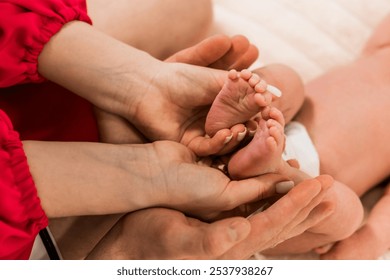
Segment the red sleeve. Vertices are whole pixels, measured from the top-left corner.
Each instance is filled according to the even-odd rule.
[[[48,220],[41,206],[37,193],[36,188],[30,173],[26,158],[18,133],[14,131],[9,119],[1,109],[0,111],[0,259],[28,259],[30,255],[35,238],[41,229],[45,228],[48,224]]]
[[[91,24],[91,21],[86,12],[86,4],[85,0],[0,0],[0,88],[22,83],[35,82],[39,82],[45,80],[37,73],[37,59],[44,46],[54,34],[58,32],[64,24],[70,21],[77,20],[83,21]]]

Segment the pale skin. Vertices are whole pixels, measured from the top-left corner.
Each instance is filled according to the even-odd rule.
[[[191,146],[191,141],[200,139],[206,142],[215,140],[200,138],[199,123],[205,115],[207,111],[205,107],[210,104],[221,87],[225,76],[225,71],[179,63],[168,63],[155,59],[150,55],[116,40],[84,23],[78,22],[70,22],[64,26],[58,34],[54,35],[44,48],[39,57],[39,72],[47,78],[67,88],[83,97],[99,108],[113,114],[121,116],[130,122],[150,140],[173,140]],[[89,44],[93,44],[97,47],[95,52],[90,51]],[[224,139],[231,134],[218,136]],[[220,143],[222,139],[218,138],[216,142]],[[154,112],[153,117],[147,112]],[[155,114],[162,118],[154,118]],[[173,82],[171,77],[177,77]],[[198,96],[194,100],[191,96]],[[161,127],[161,123],[167,124]]]
[[[108,215],[104,216],[95,216],[75,218],[70,217],[59,219],[51,219],[51,229],[65,259],[84,259],[91,250],[95,252],[88,258],[119,258],[112,255],[102,254],[103,249],[100,246],[111,252],[115,247],[106,241],[94,248],[99,241],[106,233],[117,222],[121,215]],[[243,50],[247,49],[248,41],[242,37],[236,37],[232,39],[225,36],[216,36],[202,42],[194,47],[180,52],[168,59],[170,61],[179,60],[201,65],[218,65],[219,68],[229,67],[230,63],[235,59],[242,62],[244,67],[248,66],[248,62],[256,56],[252,51],[248,54]],[[114,142],[126,143],[129,142],[142,142],[142,138],[137,138],[138,134],[130,124],[118,116],[109,114],[109,119],[110,129],[105,135]],[[204,229],[210,227],[205,236],[198,233],[199,238],[207,238],[208,235],[216,236],[214,240],[226,240],[226,238],[220,238],[226,231],[222,225],[227,225],[230,229],[229,223],[235,220],[223,222],[219,222],[216,226],[203,223],[199,221],[196,225],[191,222],[191,226],[183,224],[190,232],[190,228],[195,233]],[[181,258],[181,253],[177,252],[177,256],[175,257],[172,248],[168,245],[170,242],[160,244],[146,240],[143,243],[150,244],[149,250],[144,249],[140,252],[134,249],[130,251],[126,258],[151,258],[152,254],[156,253],[155,248],[151,245],[155,244],[170,253],[172,258]],[[185,221],[186,217],[178,211],[175,215],[175,211],[156,208],[152,211],[153,215],[149,215],[149,210],[145,210],[138,212],[133,219],[131,214],[126,216],[132,217],[123,220],[119,220],[118,224],[127,224],[126,220],[133,221],[138,219],[143,220],[143,216],[148,216],[158,215],[161,211],[166,214],[171,214],[171,219],[179,219],[178,223],[174,223],[179,231],[180,221]],[[130,239],[124,236],[126,246],[133,246],[130,244],[139,244],[139,238],[145,239],[144,233],[137,238]],[[185,255],[195,258],[200,258],[197,251],[187,251]],[[216,244],[212,246],[233,246],[241,239],[237,239],[225,244],[220,245]],[[177,250],[180,251],[180,246],[186,248],[187,244],[177,245]],[[216,256],[210,254],[208,257],[204,256],[201,258],[215,258]],[[170,239],[170,237],[162,235],[164,239]],[[213,251],[213,249],[209,249],[205,248],[206,251]],[[172,240],[178,241],[172,235]],[[105,237],[105,240],[110,240],[110,237]],[[243,229],[245,233],[245,223],[244,222]],[[157,224],[155,231],[159,231]],[[129,231],[132,227],[126,227]],[[111,232],[116,232],[114,228]],[[241,228],[237,228],[238,233]],[[241,236],[240,232],[236,236]],[[137,253],[143,254],[136,256]],[[163,258],[162,254],[159,258]]]
[[[293,236],[297,235],[306,229],[326,218],[332,211],[332,205],[322,203],[324,196],[332,183],[332,178],[325,176],[321,176],[316,179],[303,182],[276,202],[273,206],[249,219],[228,218],[209,224],[185,216],[180,212],[167,209],[158,208],[143,210],[127,215],[118,222],[98,244],[87,257],[94,259],[246,259],[257,252],[273,246]],[[236,227],[241,224],[241,230],[237,232]]]
[[[232,66],[239,68],[251,63],[258,50],[242,39],[233,41],[221,39],[225,46],[219,57],[195,49],[200,55],[181,53],[182,57],[172,58],[170,63],[160,61],[152,57],[166,56],[176,51],[178,47],[169,42],[169,46],[141,40],[137,46],[148,45],[163,46],[164,50],[148,50],[151,54],[130,47],[126,44],[136,43],[120,37],[114,38],[104,33],[104,24],[111,24],[111,20],[100,23],[98,16],[92,19],[103,32],[97,32],[95,28],[79,22],[70,22],[61,29],[44,48],[39,58],[38,70],[45,77],[75,92],[107,112],[109,116],[132,123],[145,136],[153,140],[168,139],[189,144],[192,138],[211,143],[209,152],[215,148],[213,141],[196,137],[205,135],[200,125],[207,112],[204,106],[210,104],[222,86],[226,72],[177,62],[187,59],[188,63],[226,69]],[[199,176],[205,177],[212,186],[207,190],[217,193],[216,185],[232,182],[232,195],[223,187],[227,200],[220,202],[226,209],[243,203],[248,200],[239,201],[236,190],[250,196],[249,201],[275,194],[275,183],[284,179],[278,176],[267,176],[247,181],[249,188],[233,186],[241,183],[232,181],[219,171],[208,167],[197,165],[194,154],[187,148],[177,143],[167,141],[141,146],[126,146],[79,143],[51,143],[46,148],[45,143],[29,141],[24,143],[26,154],[44,209],[50,217],[61,217],[71,215],[90,215],[126,212],[145,207],[158,206],[170,207],[206,218],[211,218],[221,212],[202,207],[203,199],[215,201],[209,193],[188,194],[192,202],[187,203],[182,193],[177,198],[169,197],[169,201],[165,201],[174,186],[183,186],[184,182],[169,184],[160,190],[162,179],[172,178],[172,169],[176,169],[177,175],[188,183],[188,190],[197,188]],[[132,234],[133,227],[128,227],[121,233],[123,238],[115,242],[91,243],[88,249],[93,251],[90,256],[96,258],[115,258],[108,252],[128,246],[133,246],[142,240],[151,246],[142,251],[132,250],[121,253],[120,257],[151,258],[156,245],[161,246],[161,258],[168,255],[173,258],[215,258],[223,256],[229,258],[245,258],[258,251],[295,235],[325,218],[332,212],[332,205],[321,201],[331,186],[332,179],[320,176],[317,180],[308,181],[284,197],[273,207],[248,221],[240,217],[236,217],[209,224],[183,215],[174,209],[164,213],[171,215],[170,225],[176,220],[172,230],[177,234],[185,228],[199,238],[192,241],[212,238],[217,241],[189,253],[187,249],[188,242],[184,241],[175,248],[168,247],[173,242],[178,242],[174,235],[165,233],[163,229],[167,224],[140,225],[159,233],[163,242],[158,242],[144,231],[133,234],[130,240],[126,237]],[[115,11],[111,10],[117,20],[122,12],[135,11],[130,1],[119,1]],[[137,186],[155,186],[163,193],[150,195],[150,190],[142,189],[143,194],[136,198],[124,195],[138,193]],[[132,221],[141,221],[146,215],[158,217],[163,209],[143,210]],[[121,219],[104,240],[108,240],[118,233],[117,228],[127,225],[126,219]],[[171,25],[161,21],[152,28],[169,29]],[[149,7],[152,12],[160,13],[162,7],[156,3]],[[94,11],[93,4],[105,4],[99,7],[104,10],[106,3],[98,1],[87,3],[90,9]],[[246,238],[253,246],[241,246],[239,242]],[[271,230],[261,234],[254,233],[264,226]],[[151,158],[156,163],[155,156],[159,157],[157,166],[149,166]],[[179,48],[200,39],[192,37]],[[150,171],[146,177],[142,175],[145,170],[137,170],[143,166]],[[164,115],[167,119],[157,121],[154,115]],[[144,165],[131,164],[143,157]],[[142,1],[137,7],[148,6],[150,2]],[[114,187],[103,192],[105,183]],[[228,250],[234,246],[242,249],[233,252]],[[202,174],[189,176],[196,169]],[[289,215],[280,215],[280,210],[288,211]],[[139,174],[130,178],[127,171]],[[249,189],[256,186],[256,190],[251,195]],[[191,177],[196,181],[196,187],[192,186]],[[148,21],[159,17],[147,17],[144,21]],[[205,176],[205,169],[214,174]],[[208,5],[209,1],[194,1]],[[203,47],[203,50],[220,49],[216,48]],[[193,35],[193,26],[187,26]],[[179,77],[173,84],[172,77]],[[234,136],[230,143],[236,144]],[[232,129],[228,133],[238,134]],[[135,183],[129,189],[129,182]],[[134,26],[133,22],[124,26]],[[177,101],[175,106],[170,99]],[[271,220],[281,222],[273,224]],[[205,31],[200,30],[197,36]]]
[[[298,192],[290,194],[279,201],[281,209],[277,208],[268,210],[261,214],[264,219],[255,219],[249,222],[242,218],[231,218],[208,224],[195,219],[185,217],[182,213],[164,209],[143,210],[120,219],[113,229],[108,233],[100,243],[97,242],[111,226],[117,221],[118,217],[108,216],[89,219],[80,223],[71,221],[76,228],[76,234],[69,234],[69,228],[65,228],[65,234],[58,231],[58,224],[54,223],[54,231],[65,258],[84,258],[91,249],[92,251],[88,258],[116,259],[121,258],[189,258],[193,259],[202,258],[218,258],[223,256],[227,258],[244,258],[276,242],[274,238],[287,238],[294,235],[298,232],[328,215],[332,209],[331,205],[324,204],[319,207],[322,198],[330,185],[329,178],[320,178],[315,182],[308,182],[300,189],[309,188],[314,184],[313,192]],[[252,227],[258,228],[265,226],[269,228],[275,227],[282,233],[277,236],[257,234],[248,236]],[[263,192],[271,195],[275,192],[273,183],[274,177],[261,177],[262,189],[270,187],[269,191]],[[238,246],[239,242],[246,238],[256,245],[235,250],[227,252],[234,245]],[[190,238],[178,243],[176,235],[182,236],[183,229],[189,233]],[[265,225],[270,219],[265,217],[277,215],[280,222],[272,225]],[[164,219],[159,223],[144,223],[150,219],[157,219],[161,215],[165,216],[170,215],[168,219]],[[275,213],[287,207],[290,216],[282,215]],[[204,246],[191,246],[192,250],[188,249],[189,244],[203,244]],[[155,231],[162,240],[155,240]],[[136,245],[142,244],[142,250],[137,250]],[[298,207],[294,204],[298,202],[303,203]],[[126,228],[125,232],[118,231],[121,228]],[[138,226],[129,226],[135,223]],[[171,247],[172,242],[176,245]],[[210,239],[215,241],[210,243]]]
[[[390,62],[390,38],[387,31],[390,26],[390,15],[382,23],[373,34],[361,56],[350,64],[336,68],[307,84],[304,89],[307,95],[303,106],[294,118],[305,125],[317,149],[320,158],[321,174],[331,174],[335,179],[333,191],[329,193],[327,198],[335,202],[336,208],[332,215],[301,235],[293,238],[268,251],[273,254],[302,252],[325,244],[331,241],[339,241],[333,247],[326,246],[316,250],[323,258],[338,259],[376,259],[390,247],[390,223],[388,217],[390,212],[389,193],[389,185],[385,190],[383,196],[373,208],[366,222],[358,229],[362,216],[362,206],[357,198],[390,176],[390,165],[388,159],[390,155],[390,149],[387,143],[390,136],[387,126],[390,120],[390,116],[387,112],[390,104],[390,83],[388,79]],[[277,109],[280,105],[276,104],[272,110],[262,110],[263,118],[259,120],[259,128],[251,142],[231,157],[228,170],[234,178],[244,178],[270,172],[284,174],[296,182],[300,182],[306,175],[285,163],[281,158],[284,142],[283,129],[285,121],[281,112]],[[280,102],[288,102],[289,98],[282,97]],[[356,160],[356,155],[365,160]],[[345,231],[340,231],[340,223]],[[367,98],[369,93],[374,97]],[[254,70],[256,74],[262,70]],[[278,81],[272,81],[277,85]]]
[[[256,75],[254,75],[248,70],[244,70],[238,73],[235,69],[228,72],[227,82],[224,85],[214,101],[207,116],[205,124],[205,132],[210,136],[216,135],[221,129],[245,122],[248,120],[263,108],[271,103],[272,98],[271,94],[267,92],[266,88],[267,84]],[[242,139],[246,133],[244,129]]]
[[[351,118],[355,118],[356,122],[348,124],[343,122],[342,131],[353,130],[353,125],[359,121],[359,127],[365,127],[364,131],[357,131],[356,135],[360,141],[354,142],[352,149],[359,149],[359,155],[364,161],[357,161],[355,157],[350,154],[346,159],[347,164],[354,164],[344,172],[336,172],[336,168],[331,170],[337,173],[334,178],[345,181],[360,196],[379,183],[390,175],[390,164],[388,160],[390,153],[389,147],[386,143],[390,136],[387,124],[390,120],[390,116],[387,112],[390,101],[389,91],[390,85],[388,78],[390,57],[390,37],[388,32],[390,25],[390,16],[387,16],[374,31],[367,43],[360,57],[352,64],[335,70],[321,80],[314,80],[307,86],[307,92],[312,95],[311,99],[316,102],[326,102],[320,98],[321,92],[314,93],[322,87],[325,80],[338,81],[337,75],[344,75],[346,79],[341,86],[347,91],[353,93],[354,99],[357,92],[356,104],[362,108],[352,107],[351,112]],[[335,244],[330,251],[321,256],[325,259],[376,259],[390,248],[390,223],[388,217],[390,212],[389,183],[384,188],[383,195],[374,206],[362,227],[348,238]],[[314,126],[321,121],[326,122],[325,117],[319,114],[310,125]],[[374,94],[375,98],[370,99],[370,107],[376,110],[365,107],[367,94]],[[339,91],[332,87],[327,90],[334,95],[338,95]],[[368,149],[363,150],[365,140],[372,144]],[[329,140],[324,139],[316,141],[324,146]],[[364,177],[361,170],[366,167],[369,172]],[[346,141],[341,143],[340,149],[344,149],[347,145]],[[360,175],[362,181],[357,182],[356,175]],[[337,108],[341,106],[342,99],[335,111],[341,113]],[[344,135],[337,135],[340,139],[334,139],[340,141]],[[303,119],[309,116],[298,116]],[[362,75],[366,78],[358,80]],[[333,117],[338,118],[337,114]],[[331,104],[324,103],[328,106]]]
[[[242,218],[231,218],[208,224],[192,218],[185,217],[182,213],[172,210],[158,208],[150,210],[142,210],[118,220],[120,216],[104,216],[74,219],[70,218],[51,220],[51,228],[65,258],[77,259],[86,257],[88,253],[92,250],[88,258],[116,259],[121,258],[129,259],[158,258],[178,259],[183,258],[197,259],[222,258],[245,258],[266,247],[277,242],[274,238],[287,238],[306,228],[327,216],[332,210],[331,204],[321,204],[321,199],[330,185],[329,179],[322,178],[314,183],[308,182],[301,187],[302,193],[298,192],[289,194],[280,201],[280,205],[259,214],[262,218],[255,219],[248,222]],[[210,43],[195,46],[196,53],[204,51],[205,56],[210,53],[210,48],[214,48],[221,40],[226,41],[226,37],[217,37],[206,41]],[[270,234],[253,234],[252,230],[248,231],[248,227],[257,229],[265,227],[269,229],[273,228],[281,234],[275,237]],[[260,178],[264,188],[273,187],[265,193],[272,195],[275,191],[273,185],[275,177],[265,177]],[[190,58],[194,58],[192,48],[180,53],[181,59],[186,56],[186,51]],[[151,219],[158,219],[162,215],[170,219],[162,219],[160,223],[146,223]],[[188,232],[191,237],[187,239],[177,238],[177,235],[182,236],[183,231]],[[214,59],[202,59],[198,60],[198,64],[214,62]],[[243,238],[247,238],[246,243],[250,242],[252,246],[238,245]],[[307,192],[306,187],[311,188],[312,183],[321,189],[314,188],[312,192]],[[291,216],[281,215],[277,211],[283,211],[284,208]],[[227,251],[234,245],[238,246],[237,250]],[[191,246],[191,251],[188,244],[203,244],[203,246]],[[270,220],[281,222],[267,225]],[[135,249],[142,243],[142,250]],[[110,232],[99,242],[108,230]],[[156,233],[162,239],[156,240]],[[126,230],[117,232],[120,227]],[[215,240],[211,243],[207,240]]]

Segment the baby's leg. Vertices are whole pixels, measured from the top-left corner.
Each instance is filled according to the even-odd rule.
[[[267,83],[257,75],[248,70],[245,69],[238,73],[235,69],[228,72],[228,77],[221,90],[215,99],[206,118],[205,129],[206,133],[210,136],[214,136],[219,130],[229,128],[237,124],[244,123],[246,122],[256,115],[263,108],[271,103],[272,98],[272,94],[267,91]]]
[[[352,235],[346,239],[339,242],[328,252],[321,256],[324,259],[377,259],[385,253],[390,247],[390,221],[389,217],[390,209],[390,184],[389,182],[383,195],[380,199],[374,206],[370,213],[366,222],[363,226]]]

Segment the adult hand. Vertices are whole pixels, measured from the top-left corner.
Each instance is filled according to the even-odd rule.
[[[238,181],[232,180],[221,171],[203,164],[199,164],[195,155],[190,149],[178,143],[170,141],[158,141],[151,144],[142,144],[152,146],[153,150],[144,161],[150,164],[146,168],[153,185],[150,189],[150,193],[154,195],[156,199],[153,206],[163,206],[173,208],[204,219],[212,219],[243,204],[266,198],[276,194],[275,184],[286,179],[276,174],[269,174]]]
[[[258,57],[258,49],[249,42],[247,38],[241,35],[238,35],[231,37],[224,35],[214,35],[189,48],[180,51],[165,60],[167,62],[174,62],[185,63],[193,65],[208,67],[216,69],[226,70],[235,69],[239,71],[250,67]]]
[[[269,175],[262,178],[252,178],[240,181],[231,181],[227,176],[217,169],[198,164],[196,156],[190,149],[178,143],[170,141],[158,141],[150,144],[130,145],[116,145],[100,143],[76,143],[24,141],[24,147],[32,175],[36,184],[43,208],[49,217],[58,217],[78,215],[88,215],[122,213],[130,212],[143,208],[161,206],[173,208],[200,217],[209,219],[215,217],[222,212],[232,209],[247,202],[254,201],[275,193],[274,184],[284,179],[278,175]]]
[[[96,106],[106,111],[123,117],[132,123],[146,136],[152,140],[171,140],[180,141],[183,137],[184,132],[206,113],[205,107],[210,105],[221,88],[226,77],[225,71],[179,63],[162,62],[146,53],[123,43],[99,31],[85,23],[75,21],[65,24],[60,30],[44,47],[38,58],[38,72],[48,79],[61,85],[88,100]]]
[[[166,62],[179,62],[218,69],[228,70],[233,68],[239,70],[247,68],[255,61],[258,56],[258,51],[256,47],[250,44],[246,37],[238,35],[233,37],[229,37],[224,35],[215,35],[206,39],[194,46],[183,50],[166,59]],[[101,139],[103,142],[112,143],[141,143],[146,141],[145,137],[128,121],[123,117],[97,109],[97,117]],[[201,118],[197,128],[192,127],[192,132],[181,142],[192,148],[201,147],[209,152],[219,150],[225,138],[233,133],[233,137],[231,142],[226,148],[228,149],[235,144],[236,135],[244,129],[242,126],[236,126],[231,131],[226,130],[211,139],[202,137],[205,135],[204,126],[204,119]],[[210,146],[214,146],[213,150],[209,149]]]
[[[160,208],[150,208],[127,214],[113,227],[92,251],[87,258],[90,259],[216,259],[236,244],[243,240],[250,233],[250,224],[245,218],[234,218],[226,219],[209,224],[193,218],[188,217],[176,210]]]
[[[253,216],[249,220],[239,217],[223,219],[212,223],[206,223],[196,219],[188,217],[175,210],[158,208],[146,209],[128,214],[115,225],[88,256],[89,259],[217,259],[221,258],[228,259],[245,259],[257,252],[272,246],[281,241],[301,233],[330,214],[326,208],[321,207],[322,198],[330,186],[327,178],[319,178],[312,180],[306,181],[298,185],[269,208]]]
[[[306,180],[298,184],[285,195],[264,211],[249,218],[251,225],[251,231],[248,237],[223,255],[222,259],[244,259],[248,258],[255,253],[274,247],[284,241],[297,236],[316,225],[328,216],[332,214],[335,206],[330,203],[323,201],[328,191],[333,186],[333,180],[330,176],[322,175],[314,179]]]
[[[167,59],[166,62],[178,62],[195,65],[224,70],[235,69],[239,71],[248,68],[254,63],[258,56],[258,49],[248,41],[246,37],[239,35],[228,37],[224,35],[215,35],[206,39],[194,46],[178,52]],[[238,134],[246,130],[243,124],[236,125],[229,129],[225,129],[220,131],[211,138],[204,137],[205,133],[204,127],[205,125],[205,118],[201,118],[187,129],[183,136],[181,142],[189,147],[200,156],[206,156],[210,154],[225,154],[232,150],[240,142],[237,138]],[[227,143],[224,142],[229,136],[231,140]],[[254,123],[247,123],[249,129]]]
[[[120,42],[84,23],[78,22],[69,22],[45,45],[39,57],[38,69],[41,75],[61,85],[88,100],[97,107],[109,113],[118,115],[130,122],[150,140],[173,140],[188,145],[201,146],[199,142],[194,144],[190,142],[204,133],[203,125],[209,107],[220,90],[227,76],[227,72],[209,68],[174,62],[163,62],[152,57],[146,53]],[[237,66],[242,66],[257,57],[256,49],[247,42],[246,49],[242,47],[243,43],[237,44],[242,46],[238,49],[245,50],[238,55]],[[227,129],[214,136],[215,140],[207,151],[208,155],[220,149],[224,142],[233,134]],[[216,64],[226,66],[230,59],[237,57],[237,52],[231,43],[222,57],[216,59]],[[209,143],[207,139],[202,145]],[[241,38],[239,42],[246,41]]]

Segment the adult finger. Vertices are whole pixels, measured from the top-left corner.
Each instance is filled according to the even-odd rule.
[[[300,208],[291,222],[284,225],[279,236],[279,241],[277,243],[281,242],[299,234],[300,234],[331,214],[334,209],[334,205],[328,202],[324,203],[323,200],[326,194],[329,189],[333,184],[333,178],[327,175],[322,175],[314,179],[303,181],[300,185],[299,183],[301,189],[294,189],[290,192],[298,192],[298,195],[304,195],[302,187],[303,189],[304,187],[306,192],[309,189],[313,189],[319,186],[320,187],[320,191],[313,199],[307,200],[305,206]],[[292,205],[297,203],[300,198],[295,201],[291,201]]]
[[[228,36],[224,35],[214,35],[202,41],[196,45],[178,52],[164,61],[169,62],[178,62],[196,65],[201,66],[208,66],[214,63],[223,57],[231,48],[232,44],[231,40]]]
[[[191,140],[188,144],[184,143],[190,149],[199,157],[203,157],[218,153],[223,150],[226,144],[232,140],[233,136],[232,132],[228,129],[222,129],[217,132],[213,137],[201,136],[197,136]]]
[[[293,231],[294,227],[302,223],[309,214],[321,201],[321,197],[323,197],[323,193],[330,186],[322,186],[322,183],[328,183],[315,179],[311,179],[303,182],[299,184],[263,212],[254,215],[250,218],[251,226],[251,232],[247,239],[246,239],[224,255],[223,258],[228,259],[247,258],[256,252],[261,251],[274,246],[285,239],[293,237],[297,233]]]
[[[245,138],[247,131],[245,125],[241,124],[235,124],[232,128],[228,129],[222,129],[218,131],[215,135],[211,137],[205,136],[197,136],[192,139],[187,144],[184,139],[181,142],[193,151],[198,156],[203,157],[211,155],[224,155],[229,153],[235,149],[241,142]]]
[[[285,193],[293,187],[293,183],[282,176],[277,174],[267,174],[255,177],[238,181],[230,181],[224,191],[223,196],[225,196],[226,204],[225,202],[226,210],[230,210],[240,205],[245,204],[249,202],[257,201],[275,196],[276,194]],[[289,185],[289,188],[280,188],[284,185]]]
[[[258,55],[258,51],[255,46],[250,44],[249,40],[245,37],[241,35],[236,35],[231,38],[231,47],[227,53],[217,61],[209,66],[213,68],[226,70],[233,69],[241,70],[248,67],[257,59]]]
[[[234,36],[230,39],[228,36],[219,34],[210,37],[202,41],[196,45],[178,52],[164,61],[169,62],[179,62],[225,70],[234,69],[240,70],[245,69],[252,65],[258,57],[259,53],[257,47],[249,43],[248,39],[241,35]]]
[[[246,52],[232,65],[228,69],[228,70],[231,69],[241,70],[249,68],[256,60],[258,58],[259,54],[258,48],[255,46],[251,44]]]
[[[182,254],[187,253],[186,259],[215,259],[219,257],[246,238],[250,234],[251,228],[249,221],[244,218],[239,217],[230,218],[221,220],[208,224],[195,219],[189,219],[189,223],[186,229],[181,232],[185,238],[180,238],[180,247],[187,251]]]

